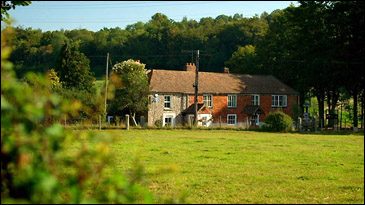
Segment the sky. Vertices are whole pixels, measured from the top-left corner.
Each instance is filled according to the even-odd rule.
[[[210,17],[215,18],[221,14],[232,16],[237,13],[249,18],[257,14],[260,16],[265,10],[268,14],[277,9],[283,9],[287,7],[292,3],[296,6],[300,4],[295,1],[33,1],[29,6],[17,6],[14,11],[12,8],[9,13],[13,20],[13,26],[21,26],[25,28],[41,29],[43,31],[82,29],[86,29],[92,31],[98,31],[104,27],[111,28],[119,27],[123,29],[128,25],[141,21],[145,23],[149,21],[154,14],[159,13],[165,14],[168,18],[176,21],[180,21],[186,16],[188,20],[193,19],[198,21],[204,17]]]

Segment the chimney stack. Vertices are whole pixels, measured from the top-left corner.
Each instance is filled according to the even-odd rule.
[[[224,68],[224,73],[229,73],[229,68],[225,67]]]
[[[195,63],[187,63],[185,67],[184,68],[185,71],[190,71],[195,72],[196,71],[196,67]]]

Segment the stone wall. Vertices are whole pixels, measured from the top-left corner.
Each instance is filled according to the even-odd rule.
[[[183,124],[183,120],[182,113],[186,108],[186,98],[184,94],[170,93],[159,93],[158,96],[158,102],[155,102],[155,98],[154,94],[150,95],[149,98],[148,125],[153,126],[156,120],[163,120],[163,115],[166,114],[175,114],[175,125],[181,125]],[[166,95],[171,96],[171,109],[165,109],[164,106],[164,100]]]

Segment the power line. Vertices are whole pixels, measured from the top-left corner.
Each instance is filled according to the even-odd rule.
[[[15,21],[22,22],[30,22],[49,23],[88,23],[86,22],[95,23],[115,22],[130,22],[147,21],[151,20],[151,19],[150,15],[149,17],[137,17],[133,19],[129,18],[107,18],[91,20],[89,19],[69,19],[60,21],[55,19],[56,20],[33,19],[29,20],[27,20],[18,19]],[[206,18],[205,15],[209,16],[210,15],[222,15],[220,14],[198,14],[194,15],[189,15],[191,21],[191,17],[197,17],[204,16],[201,18]],[[176,20],[176,18],[181,17],[189,17],[186,15],[179,15],[175,16],[170,16],[169,19]],[[242,13],[242,16],[251,16],[256,14],[249,14],[243,15]],[[139,20],[136,19],[139,18]]]
[[[107,7],[100,6],[96,7],[91,7],[94,5],[85,5],[85,7],[77,8],[76,7],[78,6],[74,5],[62,5],[51,7],[54,5],[41,5],[45,7],[49,7],[45,9],[79,9],[77,10],[86,9],[102,9],[109,8],[114,9],[133,8],[152,7],[158,7],[175,6],[179,6],[188,5],[186,6],[193,5],[203,4],[218,3],[223,3],[221,2],[214,1],[212,2],[201,2],[189,3],[171,4],[165,4],[167,3],[156,5],[150,5],[146,4],[142,5],[133,5],[131,6],[117,5],[110,7],[110,5],[105,6]],[[42,8],[33,6],[34,7],[30,7],[27,9],[44,9],[46,8]],[[88,6],[89,6],[89,8],[85,8]],[[61,7],[65,6],[64,7],[64,8]]]

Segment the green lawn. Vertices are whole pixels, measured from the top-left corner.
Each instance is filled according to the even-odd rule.
[[[175,193],[186,193],[188,203],[346,203],[364,203],[364,138],[363,134],[346,135],[275,133],[250,132],[246,131],[201,130],[109,130],[107,131],[90,131],[94,132],[109,132],[118,138],[111,148],[117,169],[123,171],[130,167],[134,158],[138,156],[145,167],[150,189],[153,193],[165,199]],[[157,175],[152,173],[162,169],[176,169],[173,173]],[[75,144],[70,150],[80,145]]]

